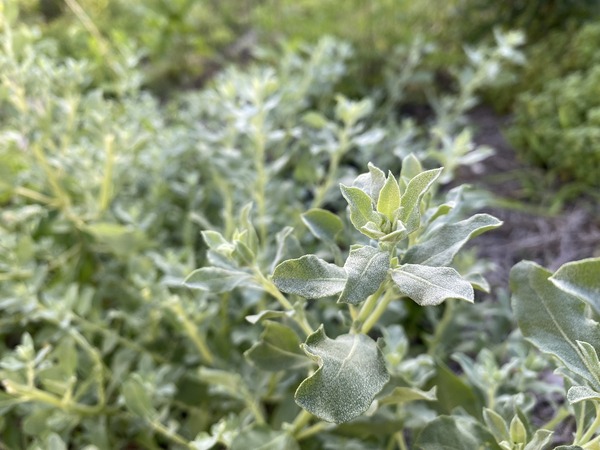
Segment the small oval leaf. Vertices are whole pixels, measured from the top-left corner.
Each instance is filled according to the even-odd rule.
[[[309,299],[326,297],[338,294],[343,290],[345,285],[347,276],[344,269],[334,264],[328,263],[314,255],[306,255],[300,258],[285,261],[276,267],[272,277],[275,284],[282,292],[299,295]]]
[[[430,306],[437,305],[448,299],[452,298],[465,300],[470,302],[474,302],[474,292],[470,283],[463,279],[455,269],[448,267],[432,267],[420,265],[406,264],[392,271],[392,278],[398,287],[401,293],[407,296],[417,303],[422,306]]]

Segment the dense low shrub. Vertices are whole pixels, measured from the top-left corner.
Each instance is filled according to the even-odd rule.
[[[600,64],[587,71],[576,72],[564,77],[551,81],[538,93],[525,93],[520,96],[516,105],[514,122],[508,134],[513,144],[521,156],[551,172],[561,180],[579,184],[581,192],[589,188],[595,189],[600,186],[599,172],[600,168],[600,124],[599,120],[600,104],[598,100],[600,96]]]

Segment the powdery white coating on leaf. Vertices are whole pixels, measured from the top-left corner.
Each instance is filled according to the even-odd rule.
[[[339,298],[338,302],[355,304],[359,304],[372,294],[376,292],[379,287],[386,277],[389,266],[389,254],[369,246],[365,246],[360,248],[351,250],[350,254],[344,266],[348,276],[348,280],[342,293]]]
[[[346,273],[344,269],[334,264],[328,263],[314,255],[306,255],[300,258],[285,261],[278,265],[273,274],[273,281],[279,290],[285,293],[295,294],[309,299],[326,297],[338,294],[343,290],[346,282]]]
[[[472,302],[474,301],[474,292],[470,283],[463,279],[455,269],[447,267],[432,267],[420,265],[406,264],[392,271],[391,277],[398,287],[401,293],[407,296],[417,303],[422,306],[430,306],[437,305],[448,299],[460,299]]]
[[[364,334],[345,334],[333,339],[327,338],[322,325],[317,331],[310,335],[302,346],[307,355],[318,363],[319,367],[312,376],[304,380],[297,389],[295,396],[296,403],[314,415],[326,421],[337,423],[342,423],[356,418],[367,410],[375,397],[389,380],[384,357],[374,340]]]
[[[450,264],[456,254],[467,241],[481,234],[486,231],[499,227],[502,223],[499,219],[487,214],[476,214],[470,218],[456,223],[448,224],[442,226],[428,239],[421,244],[416,245],[408,250],[403,260],[404,263],[419,264],[431,266],[445,266]]]

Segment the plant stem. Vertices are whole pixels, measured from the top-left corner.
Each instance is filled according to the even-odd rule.
[[[363,324],[361,328],[361,333],[367,334],[371,329],[378,321],[385,312],[393,298],[393,291],[390,289],[385,293],[383,298],[377,305],[373,312]]]
[[[562,407],[557,410],[557,411],[553,418],[541,426],[541,429],[551,430],[551,431],[555,429],[557,425],[561,423],[564,419],[570,415],[570,412],[566,408]]]
[[[195,449],[188,441],[178,434],[174,432],[166,427],[162,423],[153,420],[150,423],[152,427],[155,431],[173,442],[185,447],[186,448],[191,450]]]
[[[368,298],[363,304],[356,318],[352,323],[351,332],[358,333],[362,331],[363,324],[369,317],[375,308],[380,297],[384,291],[387,283],[383,282],[379,287],[375,293],[368,297]]]
[[[314,416],[307,411],[302,408],[294,420],[292,424],[291,433],[296,437],[302,429],[308,424],[313,417]]]
[[[264,290],[275,298],[285,310],[292,311],[296,311],[294,319],[306,334],[309,335],[313,333],[313,329],[308,322],[304,314],[298,314],[295,308],[273,283],[272,281],[265,277],[259,269],[255,268],[254,271],[257,282],[262,286]]]
[[[108,208],[111,198],[113,171],[115,157],[113,149],[114,135],[107,135],[104,140],[106,155],[104,170],[104,174],[101,186],[99,203],[100,205],[100,213],[104,212]]]
[[[314,435],[326,430],[335,426],[334,424],[328,422],[320,421],[307,428],[295,435],[296,440],[299,441],[306,439]]]
[[[437,347],[442,340],[444,334],[446,330],[449,326],[454,314],[455,303],[451,301],[447,301],[445,304],[445,308],[441,319],[435,328],[435,332],[433,336],[429,341],[429,345],[428,354],[435,357],[436,349]]]
[[[189,319],[180,302],[179,301],[175,301],[168,306],[175,314],[183,326],[185,331],[196,347],[202,357],[207,364],[213,365],[215,359],[206,342],[204,337],[198,331],[196,324]]]
[[[596,413],[596,417],[592,423],[588,428],[579,441],[574,444],[576,445],[583,445],[591,443],[591,439],[600,427],[600,406],[596,403],[594,403]]]

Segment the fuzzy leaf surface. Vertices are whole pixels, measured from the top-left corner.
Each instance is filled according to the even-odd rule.
[[[314,208],[301,215],[302,220],[314,236],[320,240],[334,242],[338,233],[342,231],[344,226],[342,220],[336,215],[329,211],[318,208]]]
[[[405,264],[391,272],[392,279],[396,284],[402,294],[407,296],[421,306],[429,306],[438,305],[446,300],[455,298],[465,300],[470,302],[474,302],[474,292],[470,283],[463,279],[455,269],[447,267],[432,267],[415,264]]]
[[[593,383],[596,388],[600,388],[600,383],[596,381],[589,367],[584,354],[577,341],[592,342],[600,342],[600,324],[585,317],[585,303],[577,297],[567,293],[557,287],[549,280],[550,272],[533,262],[525,261],[518,264],[511,270],[510,283],[513,294],[512,299],[512,306],[519,327],[524,336],[542,351],[553,355],[562,361],[569,370]]]
[[[386,277],[389,266],[389,254],[369,246],[352,249],[345,263],[344,268],[347,272],[348,280],[338,300],[342,303],[359,304],[372,294],[376,292],[379,287]]]
[[[567,399],[571,404],[587,400],[592,400],[596,402],[600,402],[600,393],[591,388],[587,386],[572,386],[567,393]]]
[[[567,263],[560,267],[554,275],[550,279],[556,286],[563,290],[584,300],[594,309],[597,314],[600,314],[600,258],[591,258],[583,260]]]
[[[338,294],[343,290],[346,282],[346,273],[344,269],[334,264],[328,263],[314,255],[306,255],[300,258],[286,261],[279,264],[276,268],[273,274],[273,282],[282,292],[299,295],[309,299],[326,297]]]
[[[500,226],[502,222],[493,216],[486,214],[476,214],[470,218],[456,223],[446,224],[439,228],[435,233],[422,243],[414,246],[408,250],[403,260],[404,263],[419,264],[431,266],[442,266],[449,265],[457,253],[467,241],[485,232]]]
[[[378,224],[380,220],[376,213],[373,210],[373,205],[371,197],[362,190],[356,187],[349,187],[344,185],[340,185],[342,194],[348,203],[350,211],[350,219],[355,228],[360,231],[360,229],[368,223],[371,222]]]
[[[394,214],[400,206],[401,197],[399,185],[391,172],[390,172],[384,185],[379,194],[379,197],[377,203],[377,211],[387,216],[391,222],[394,218]]]
[[[333,339],[327,337],[322,326],[310,335],[302,346],[307,355],[318,363],[319,367],[313,375],[303,381],[298,388],[295,395],[296,403],[314,415],[326,421],[337,423],[346,422],[364,413],[389,379],[384,357],[374,340],[364,334],[345,334]]]
[[[261,335],[260,340],[244,353],[245,357],[256,366],[264,370],[273,371],[288,370],[306,366],[311,364],[311,362],[300,349],[300,341],[297,335],[291,328],[272,321],[264,322],[265,330]]]
[[[219,293],[228,292],[241,285],[246,285],[251,284],[252,276],[245,272],[232,270],[216,267],[204,267],[194,270],[184,281],[184,285],[193,289],[197,289],[214,293]]]
[[[405,191],[401,199],[401,203],[402,211],[400,215],[400,219],[404,224],[409,233],[418,228],[420,224],[420,203],[422,198],[441,173],[442,169],[438,168],[422,172],[417,175],[409,181]]]

